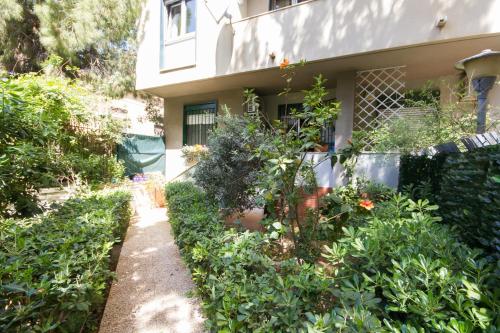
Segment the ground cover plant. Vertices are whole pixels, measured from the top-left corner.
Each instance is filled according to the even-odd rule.
[[[283,257],[277,251],[278,241],[268,233],[226,230],[218,216],[218,207],[193,183],[173,183],[166,187],[169,216],[177,243],[198,287],[197,291],[203,300],[209,330],[215,332],[495,332],[499,326],[498,278],[493,271],[494,267],[480,257],[480,251],[472,249],[460,242],[456,231],[441,223],[435,212],[437,208],[426,201],[413,201],[400,195],[374,202],[361,197],[349,199],[345,203],[356,202],[364,211],[358,215],[355,210],[350,211],[359,224],[344,227],[340,236],[323,251],[323,259],[312,263],[303,262],[294,257]],[[375,194],[385,197],[386,193],[374,189]]]
[[[114,244],[120,241],[123,237],[130,218],[130,193],[119,190],[108,190],[68,200],[57,210],[47,214],[27,219],[10,219],[0,220],[0,332],[92,332],[96,330],[100,313],[104,305],[107,287],[113,274],[110,270],[110,251]]]

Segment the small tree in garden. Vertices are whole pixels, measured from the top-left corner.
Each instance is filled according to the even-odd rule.
[[[217,117],[217,127],[209,136],[207,145],[209,153],[203,155],[195,170],[194,177],[197,182],[206,192],[212,198],[219,202],[224,214],[230,214],[254,207],[256,203],[256,197],[255,188],[258,172],[261,167],[261,159],[253,155],[253,151],[263,143],[265,139],[264,134],[257,131],[253,118],[231,115],[227,108],[222,116]]]
[[[304,215],[301,211],[305,195],[314,193],[317,189],[315,174],[315,166],[307,157],[306,153],[320,146],[321,131],[325,123],[335,121],[340,111],[340,103],[326,100],[327,92],[325,85],[326,80],[320,75],[315,78],[312,88],[305,93],[302,110],[293,109],[290,114],[295,122],[293,127],[287,122],[276,121],[272,126],[269,121],[265,127],[259,118],[255,121],[260,125],[259,129],[265,132],[268,139],[256,149],[255,157],[262,161],[262,171],[259,178],[259,187],[262,191],[272,217],[278,220],[270,228],[274,235],[278,236],[280,232],[289,232],[293,240],[296,256],[306,259],[310,256],[311,242],[316,231],[319,218],[318,209],[306,211]],[[281,67],[286,86],[280,95],[287,96],[291,90],[291,85],[295,72],[295,68],[304,64],[290,65],[285,60]],[[252,100],[252,92],[247,92],[247,100]]]

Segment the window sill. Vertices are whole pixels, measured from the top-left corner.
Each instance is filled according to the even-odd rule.
[[[164,46],[167,47],[167,46],[176,44],[189,40],[195,39],[196,37],[196,33],[194,32],[186,34],[185,34],[175,38],[175,39],[168,40],[164,42]]]
[[[163,74],[176,71],[188,69],[193,68],[197,67],[196,66],[194,63],[193,65],[189,65],[176,67],[175,66],[170,68],[169,67],[163,68],[160,69],[160,74]]]

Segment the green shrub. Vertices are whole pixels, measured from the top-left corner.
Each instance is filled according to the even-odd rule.
[[[427,197],[436,203],[441,207],[439,213],[445,223],[458,228],[461,239],[472,247],[482,248],[490,256],[499,262],[500,234],[499,227],[500,217],[500,145],[495,145],[465,153],[447,154],[441,154],[433,157],[423,156],[405,156],[401,158],[400,181],[400,188],[410,191],[418,198]]]
[[[92,100],[97,98],[76,81],[44,75],[26,74],[25,75],[0,77],[0,215],[5,217],[14,216],[30,216],[38,211],[37,200],[37,191],[44,187],[50,187],[73,181],[79,172],[81,178],[89,182],[107,182],[111,176],[120,174],[120,167],[111,156],[116,141],[121,135],[121,123],[108,117],[94,114],[91,105]],[[97,122],[101,130],[86,127]]]
[[[498,278],[485,260],[478,259],[478,252],[459,242],[455,232],[432,215],[437,208],[425,202],[414,202],[403,197],[395,197],[392,201],[379,202],[366,223],[358,227],[343,228],[343,237],[329,248],[324,255],[328,265],[302,264],[295,258],[280,260],[272,256],[273,240],[264,233],[225,231],[219,218],[216,205],[210,202],[200,188],[191,183],[175,183],[167,186],[166,191],[170,220],[183,257],[190,268],[207,317],[207,327],[212,332],[447,332],[454,333],[477,332],[494,332],[499,325]]]
[[[261,134],[252,127],[253,123],[250,118],[228,114],[217,117],[217,126],[209,136],[207,145],[209,153],[203,155],[195,170],[194,177],[197,183],[205,190],[207,194],[219,203],[226,213],[230,213],[254,207],[256,194],[254,190],[259,170],[262,162],[253,153],[258,146],[263,143],[264,139]]]
[[[295,332],[300,329],[308,311],[317,311],[326,305],[331,298],[331,282],[321,279],[312,265],[297,265],[295,260],[276,262],[265,253],[270,241],[268,237],[255,232],[238,233],[232,230],[224,231],[223,225],[219,218],[216,205],[210,202],[200,188],[191,183],[175,183],[166,186],[166,194],[169,210],[169,220],[173,227],[174,233],[184,259],[191,269],[194,280],[198,287],[198,292],[204,302],[204,309],[208,318],[207,325],[211,332],[275,332],[286,331]]]
[[[22,220],[8,219],[0,222],[0,332],[90,332],[96,330],[100,313],[104,305],[107,287],[113,274],[110,270],[110,251],[113,245],[123,239],[130,217],[130,193],[121,191],[99,193],[65,202],[58,210],[47,215]]]
[[[458,241],[458,235],[446,225],[437,223],[440,219],[431,214],[439,207],[429,205],[428,201],[414,202],[398,195],[392,202],[385,204],[380,213],[373,216],[366,225],[358,228],[349,227],[344,229],[344,237],[327,250],[325,256],[335,269],[331,277],[341,282],[340,298],[344,297],[344,293],[356,290],[356,298],[363,309],[377,315],[394,332],[407,331],[418,332],[496,332],[499,322],[498,286],[500,281],[493,271],[494,267],[479,257],[479,251],[473,250]],[[373,297],[378,298],[377,302],[373,302]],[[369,302],[363,301],[367,297]]]

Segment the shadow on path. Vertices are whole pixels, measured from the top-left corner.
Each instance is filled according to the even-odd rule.
[[[161,333],[191,333],[203,331],[203,321],[198,300],[194,298],[187,298],[186,293],[194,287],[188,269],[184,266],[170,230],[170,225],[166,221],[166,210],[162,208],[152,208],[147,195],[141,186],[135,186],[134,191],[134,204],[136,212],[136,216],[129,227],[121,252],[116,272],[117,280],[112,284],[109,296],[101,323],[99,333]]]

